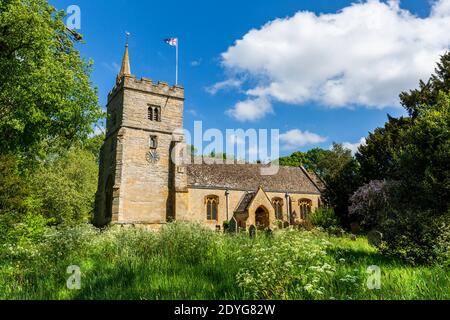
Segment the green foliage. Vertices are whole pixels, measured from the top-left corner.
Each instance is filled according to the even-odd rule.
[[[399,257],[413,264],[429,264],[438,263],[442,264],[447,261],[450,253],[450,212],[438,217],[433,216],[433,213],[429,210],[425,211],[403,208],[390,210],[387,219],[382,220],[379,227],[383,234],[384,240],[384,244],[382,247],[382,252],[397,257]]]
[[[0,215],[13,212],[20,213],[24,212],[26,208],[24,200],[27,196],[29,191],[23,177],[20,176],[19,169],[19,161],[17,157],[10,155],[0,155]]]
[[[335,273],[335,261],[327,255],[326,250],[332,244],[319,236],[309,233],[300,233],[294,230],[280,231],[271,242],[259,241],[255,243],[248,243],[239,249],[239,254],[236,258],[241,267],[237,276],[237,280],[244,293],[245,299],[287,299],[299,296],[305,299],[311,299],[323,297],[328,299],[324,282]]]
[[[47,0],[1,0],[0,6],[0,153],[8,153],[21,154],[31,160],[72,144],[77,141],[86,139],[88,134],[92,131],[91,124],[98,120],[102,113],[97,101],[96,91],[92,89],[89,77],[92,63],[84,61],[75,47],[70,34],[63,23],[64,12],[58,12],[48,4]]]
[[[324,195],[328,204],[333,207],[343,227],[348,227],[351,221],[347,211],[350,204],[349,199],[360,185],[359,164],[352,155],[350,150],[344,148],[342,144],[334,143],[332,150],[324,150],[319,148],[313,149],[307,152],[294,152],[291,156],[285,157],[279,159],[280,165],[285,166],[303,166],[308,170],[316,173],[325,181],[326,188]]]
[[[305,153],[301,152],[296,152],[291,155],[292,156],[283,157],[279,159],[279,164],[282,166],[286,166],[297,167],[304,166],[306,162],[306,157]]]
[[[98,164],[100,155],[100,150],[104,142],[105,138],[105,134],[99,134],[88,138],[87,140],[82,143],[81,144],[81,148],[91,153],[95,158]]]
[[[298,167],[303,166],[307,170],[312,172],[316,172],[318,174],[322,176],[324,167],[323,166],[322,161],[329,155],[330,151],[319,148],[315,148],[306,152],[294,152],[291,156],[283,157],[279,159],[279,164],[282,166],[287,166]]]
[[[309,221],[313,226],[322,228],[326,230],[336,227],[339,225],[339,221],[333,209],[331,208],[319,208],[309,215],[308,219]]]
[[[402,93],[400,97],[403,105],[411,117],[397,119],[390,117],[384,128],[380,128],[370,135],[356,156],[361,167],[360,173],[361,179],[366,184],[354,196],[351,210],[361,217],[366,227],[376,228],[384,234],[385,240],[383,251],[403,258],[415,263],[429,263],[448,259],[450,245],[448,231],[450,224],[450,152],[450,52],[442,56],[435,73],[426,83],[421,80],[419,89]],[[370,188],[376,185],[375,180],[382,180],[390,188]]]
[[[418,116],[414,120],[410,128],[403,133],[402,137],[405,146],[397,152],[396,157],[397,157],[396,168],[398,175],[402,177],[403,195],[405,200],[409,203],[411,207],[425,210],[429,209],[436,214],[442,214],[450,210],[450,97],[450,93],[445,96],[442,92],[436,103],[433,107],[425,107],[418,110]]]
[[[412,90],[408,92],[403,92],[400,96],[402,104],[411,116],[414,118],[418,116],[423,108],[432,108],[438,102],[440,91],[446,94],[450,92],[450,52],[448,52],[442,56],[433,75],[426,83],[421,80],[419,84],[419,89]]]
[[[398,119],[388,116],[389,119],[383,128],[378,128],[366,138],[366,143],[360,146],[356,158],[360,166],[361,177],[364,183],[368,183],[373,180],[394,179],[400,178],[395,166],[396,162],[396,154],[397,150],[401,149],[404,144],[402,137],[402,132],[408,129],[411,124],[411,119],[403,117]]]
[[[199,226],[180,223],[174,223],[158,232],[148,232],[140,229],[115,227],[100,231],[88,225],[80,225],[67,228],[46,228],[43,234],[33,241],[20,244],[3,243],[0,248],[0,299],[150,299],[154,300],[177,299],[207,299],[212,300],[235,299],[398,299],[449,299],[450,274],[447,269],[435,267],[411,267],[399,261],[382,256],[362,238],[352,241],[346,237],[336,238],[317,231],[309,232],[286,230],[275,232],[272,237],[259,236],[255,239],[250,239],[247,234],[229,235],[205,230]],[[376,265],[382,269],[382,290],[368,290],[367,285],[367,266]],[[81,290],[70,290],[66,289],[67,267],[75,264],[81,268]]]
[[[386,235],[387,252],[399,255],[414,262],[425,263],[445,260],[450,250],[450,149],[450,95],[441,94],[433,107],[428,106],[417,110],[417,115],[409,129],[404,132],[402,138],[405,144],[404,148],[397,152],[397,172],[402,179],[396,191],[399,195],[392,198],[391,204],[395,209],[382,224],[382,229]]]
[[[387,181],[373,181],[359,189],[352,198],[351,212],[362,217],[362,221],[367,229],[376,228],[384,234],[385,240],[383,251],[390,254],[399,256],[414,263],[424,263],[441,262],[447,260],[450,244],[449,230],[450,226],[450,164],[450,103],[449,95],[440,94],[435,105],[416,109],[416,117],[410,119],[408,126],[399,131],[397,138],[402,143],[392,147],[388,173],[384,173]],[[372,139],[371,148],[375,145]]]
[[[14,213],[8,213],[0,215],[0,243],[8,243],[20,245],[31,244],[39,239],[44,233],[46,229],[45,229],[49,221],[40,214],[28,212],[28,213],[22,215],[18,215]]]
[[[98,167],[94,156],[91,152],[81,149],[73,148],[63,155],[49,160],[40,167],[34,175],[32,179],[32,190],[35,197],[41,199],[42,203],[41,210],[42,214],[49,219],[53,219],[55,224],[83,222],[89,219],[94,209],[95,195],[97,187]]]
[[[334,144],[332,149],[328,156],[321,161],[323,170],[323,175],[322,177],[326,183],[326,188],[324,195],[328,204],[334,208],[335,212],[339,219],[342,226],[347,228],[353,221],[349,215],[348,208],[350,204],[350,196],[356,191],[360,185],[359,166],[358,162],[353,157],[350,150],[345,149],[341,144]]]

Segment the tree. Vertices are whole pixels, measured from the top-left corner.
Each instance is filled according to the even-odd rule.
[[[92,131],[91,125],[101,117],[102,113],[97,100],[96,91],[91,86],[89,76],[92,64],[83,60],[74,46],[74,38],[63,23],[64,13],[56,11],[46,0],[1,0],[0,5],[0,153],[11,153],[20,154],[32,159],[40,155],[45,155],[51,149],[65,148],[80,140],[85,140]]]
[[[333,207],[343,227],[348,227],[351,221],[351,218],[348,213],[348,208],[350,204],[349,200],[351,196],[360,186],[359,165],[352,155],[351,151],[344,148],[342,144],[334,143],[332,150],[325,150],[320,148],[316,148],[306,152],[295,152],[290,156],[279,158],[280,165],[297,167],[302,166],[309,171],[317,173],[325,182],[326,186],[324,196],[328,204]]]
[[[415,89],[408,92],[403,92],[400,96],[401,102],[412,118],[417,117],[420,109],[424,106],[430,107],[435,106],[440,92],[448,93],[450,90],[450,52],[448,52],[441,57],[440,61],[437,65],[435,72],[427,82],[420,80],[419,89]]]
[[[325,150],[321,148],[316,148],[309,150],[306,154],[306,160],[304,165],[307,170],[312,171],[322,176],[325,173],[323,172],[325,168],[322,167],[323,163],[322,161],[328,157],[330,153],[330,151],[329,150]]]
[[[54,224],[83,222],[88,220],[93,212],[97,187],[98,167],[95,157],[91,152],[77,148],[71,148],[69,151],[62,155],[51,157],[44,163],[41,166],[34,175],[31,182],[34,197],[40,199],[42,204],[39,211],[48,219],[52,219]]]
[[[331,151],[320,161],[320,165],[322,172],[322,177],[326,184],[326,188],[324,196],[329,204],[333,207],[343,227],[348,227],[352,221],[348,211],[350,204],[350,198],[361,184],[359,173],[359,165],[352,155],[350,150],[344,148],[342,144],[338,144],[334,143]]]
[[[305,153],[303,152],[294,152],[291,156],[283,157],[279,159],[279,164],[282,166],[288,166],[297,167],[302,166],[309,171],[315,172],[320,175],[322,175],[322,171],[321,162],[324,159],[329,155],[330,151],[319,148],[315,148]]]
[[[436,72],[427,83],[420,81],[420,88],[401,95],[403,104],[410,114],[410,117],[395,119],[390,117],[384,128],[380,128],[370,135],[365,146],[362,146],[356,156],[361,167],[360,174],[364,182],[369,184],[359,190],[353,197],[352,212],[361,215],[364,223],[381,231],[385,237],[382,251],[402,257],[414,263],[426,263],[448,259],[450,243],[450,86],[449,76],[450,55],[446,54],[438,65]],[[390,188],[371,188],[377,184],[373,180],[383,180],[383,185]]]
[[[388,178],[398,178],[395,163],[395,154],[403,145],[402,135],[401,133],[409,127],[411,123],[411,118],[403,117],[398,119],[388,116],[388,121],[383,128],[378,128],[366,138],[366,143],[360,146],[358,151],[355,156],[361,168],[360,172],[364,183],[368,183],[373,180],[382,180]]]
[[[404,147],[397,151],[396,158],[397,158],[396,169],[398,176],[402,178],[404,201],[408,203],[411,207],[424,210],[431,210],[435,214],[439,215],[450,210],[450,94],[441,93],[437,98],[436,105],[431,107],[427,106],[417,109],[417,118],[414,119],[411,127],[402,134],[402,139],[404,142]]]
[[[24,200],[28,195],[29,191],[24,180],[20,175],[18,167],[18,158],[10,155],[0,155],[0,215],[11,213],[23,213],[26,209]]]
[[[303,166],[306,161],[306,157],[304,153],[302,152],[294,152],[291,156],[283,157],[279,159],[279,163],[281,166],[285,166],[298,167]]]
[[[97,163],[99,162],[100,152],[100,150],[104,142],[105,138],[105,134],[102,133],[88,138],[87,140],[80,144],[80,148],[81,148],[91,153],[96,159]]]

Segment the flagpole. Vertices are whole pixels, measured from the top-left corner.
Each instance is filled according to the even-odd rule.
[[[176,85],[178,85],[178,65],[179,61],[178,58],[179,60],[178,49],[179,43],[179,39],[177,39],[176,48]]]

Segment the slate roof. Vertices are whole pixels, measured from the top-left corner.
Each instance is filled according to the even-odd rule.
[[[188,184],[190,187],[205,188],[212,188],[236,190],[255,191],[261,186],[267,192],[277,192],[306,193],[319,194],[320,190],[312,178],[307,174],[305,169],[297,167],[280,167],[279,171],[276,175],[268,176],[261,175],[261,169],[265,165],[257,164],[191,164],[187,166]]]
[[[314,183],[322,193],[325,191],[326,187],[326,185],[324,181],[317,173],[308,171],[307,173],[311,179],[312,179]]]
[[[250,192],[245,194],[240,203],[235,211],[237,213],[242,213],[246,212],[246,211],[255,197],[257,193],[255,192]]]

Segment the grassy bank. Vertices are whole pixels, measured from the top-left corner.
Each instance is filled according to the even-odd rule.
[[[5,244],[0,248],[0,299],[450,299],[450,277],[448,267],[413,267],[396,260],[383,257],[362,238],[353,241],[348,238],[334,238],[320,232],[280,231],[269,237],[262,236],[253,241],[244,235],[230,236],[207,231],[198,226],[186,224],[171,224],[159,233],[151,233],[140,230],[114,228],[101,232],[89,226],[82,226],[66,230],[48,230],[38,243],[25,243],[16,246]],[[70,275],[66,273],[69,265],[79,265],[82,273],[80,290],[67,290],[66,282]],[[380,266],[382,273],[380,290],[368,290],[367,285],[367,268],[372,265]]]

